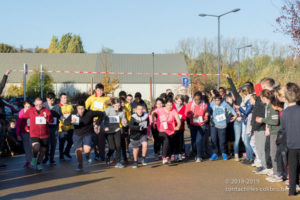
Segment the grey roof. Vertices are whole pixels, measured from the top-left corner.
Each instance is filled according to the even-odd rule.
[[[98,72],[105,71],[104,66],[107,66],[107,71],[112,72],[153,72],[153,58],[152,54],[84,54],[80,53],[62,54],[32,53],[0,53],[0,75],[4,74],[7,69],[23,69],[24,62],[27,64],[29,69],[39,69],[42,63],[43,67],[48,70],[65,70]],[[185,73],[187,73],[187,68],[186,63],[182,54],[154,54],[154,72]],[[57,83],[69,82],[82,83],[90,83],[90,77],[94,76],[94,81],[96,82],[100,81],[102,75],[82,74],[73,74],[51,73],[52,76]],[[148,83],[149,81],[150,75],[116,75],[120,79],[120,83]],[[154,77],[155,83],[180,83],[181,80],[181,76],[161,76],[158,75]],[[16,83],[22,81],[23,74],[19,72],[10,74],[9,82]]]

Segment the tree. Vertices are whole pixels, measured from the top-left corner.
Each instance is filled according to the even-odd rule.
[[[295,44],[295,50],[299,57],[300,55],[300,1],[298,0],[286,0],[283,5],[281,9],[281,16],[279,16],[276,20],[277,23],[279,27],[280,28],[276,29],[291,37]]]
[[[7,44],[1,43],[0,46],[0,53],[16,53],[17,51],[14,47]]]
[[[105,90],[104,92],[106,93],[113,94],[114,91],[119,88],[120,81],[118,77],[117,76],[111,77],[111,75],[106,73],[100,81],[104,86]],[[108,72],[108,67],[109,69],[110,65],[108,61],[108,57],[106,53],[102,53],[102,58],[101,60],[102,68],[104,72]]]
[[[84,53],[84,51],[81,39],[79,35],[73,35],[69,43],[68,42],[68,46],[66,50],[66,53]]]
[[[41,73],[35,72],[29,76],[26,86],[27,92],[27,96],[34,98],[36,97],[40,97],[41,91],[41,84],[40,86],[41,80],[40,74]],[[43,94],[44,98],[45,96],[48,92],[52,92],[54,91],[53,86],[54,81],[51,75],[47,73],[44,73],[44,74]]]
[[[58,47],[59,51],[59,53],[65,53],[68,47],[68,45],[72,37],[72,33],[67,33],[63,35],[62,35],[61,39],[60,39]]]
[[[48,53],[48,49],[40,48],[38,46],[34,49],[34,53]]]
[[[58,38],[55,36],[53,36],[50,43],[48,50],[48,53],[59,53],[58,46]]]

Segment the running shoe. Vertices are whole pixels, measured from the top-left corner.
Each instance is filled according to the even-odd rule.
[[[212,161],[217,160],[218,159],[218,155],[214,154],[213,154],[209,160]]]
[[[37,170],[40,171],[42,170],[41,164],[37,164],[36,167]]]
[[[78,166],[75,170],[75,171],[80,172],[84,171],[83,170],[83,168],[82,164],[78,164]]]
[[[68,153],[64,152],[64,154],[67,158],[72,159],[72,156]]]
[[[88,164],[92,164],[92,159],[90,158],[87,160]]]
[[[132,168],[138,168],[138,162],[134,162],[132,166]]]
[[[142,164],[143,166],[147,166],[148,165],[145,158],[142,159]]]
[[[196,158],[196,161],[194,162],[198,163],[202,162],[202,158]]]
[[[169,161],[169,159],[167,158],[163,158],[162,163],[164,165],[168,163]]]
[[[269,182],[274,182],[272,183],[277,182],[282,182],[283,180],[281,176],[274,175],[270,177],[268,177],[265,179]]]
[[[115,168],[124,168],[124,165],[122,163],[118,162],[115,166]]]
[[[223,160],[228,160],[228,157],[226,153],[222,153],[222,156]]]

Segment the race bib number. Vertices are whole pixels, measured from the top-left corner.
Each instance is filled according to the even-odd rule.
[[[167,130],[168,129],[168,125],[167,122],[163,122],[162,124],[164,129]]]
[[[202,116],[198,116],[198,117],[193,119],[193,122],[196,123],[202,123],[203,121],[203,117]]]
[[[94,108],[101,109],[103,109],[104,105],[104,103],[102,102],[95,101],[94,104]]]
[[[27,125],[29,128],[30,124],[30,119],[27,119]]]
[[[57,118],[55,117],[53,117],[53,122],[49,123],[51,125],[56,125],[57,123]]]
[[[69,114],[65,114],[63,115],[65,119],[66,119],[71,115]]]
[[[76,125],[79,125],[79,117],[76,115],[72,115],[72,117],[71,115],[72,121],[76,121],[72,124]]]
[[[179,113],[179,118],[182,119],[182,115],[180,114]]]
[[[109,123],[119,123],[120,121],[120,120],[119,116],[109,116]]]
[[[226,120],[226,118],[225,114],[220,114],[222,115],[217,115],[216,117],[216,121],[219,122]]]
[[[35,120],[36,124],[39,125],[45,125],[46,123],[46,118],[44,117],[36,117]]]

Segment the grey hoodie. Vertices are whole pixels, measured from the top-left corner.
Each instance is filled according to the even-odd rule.
[[[123,126],[127,126],[127,124],[124,124],[123,121],[127,119],[126,118],[125,115],[123,111],[117,111],[111,106],[112,107],[108,107],[104,112],[105,115],[104,120],[104,129],[107,128],[109,128],[109,131],[104,132],[107,134],[109,134],[114,133],[120,131],[118,130],[121,130],[120,122]]]

